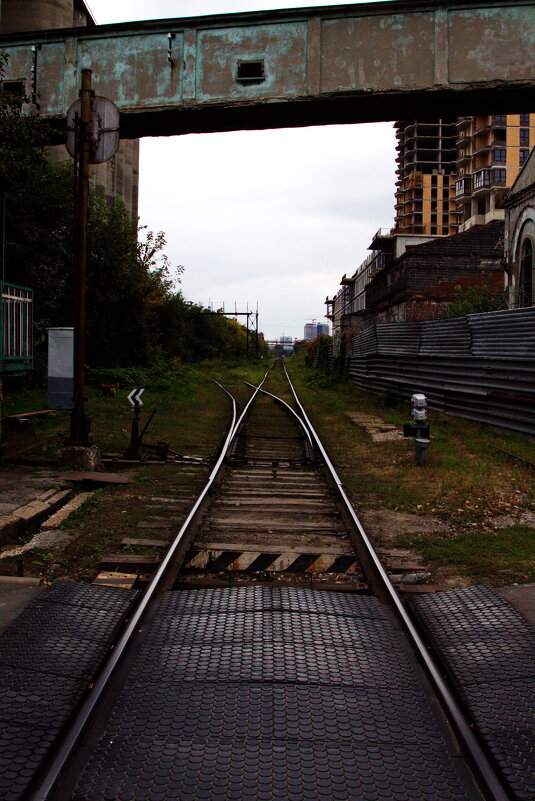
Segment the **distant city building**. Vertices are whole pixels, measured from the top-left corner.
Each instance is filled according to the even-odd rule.
[[[293,341],[291,337],[289,336],[281,336],[279,340],[279,342],[283,347],[284,351],[292,351],[293,349]]]
[[[304,325],[304,341],[312,341],[319,336],[324,335],[329,335],[329,324],[319,323],[315,320],[311,322]]]

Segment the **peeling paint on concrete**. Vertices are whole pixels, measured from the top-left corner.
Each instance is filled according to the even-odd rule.
[[[81,68],[92,68],[94,91],[115,101],[122,113],[122,133],[130,136],[357,121],[397,118],[400,113],[416,116],[430,91],[445,110],[447,102],[461,114],[464,92],[473,107],[475,92],[506,92],[515,106],[535,87],[535,4],[529,0],[505,0],[498,6],[475,0],[461,9],[456,2],[397,2],[395,14],[390,3],[233,14],[208,17],[129,23],[63,31],[36,32],[0,36],[0,46],[10,57],[6,78],[31,84],[32,46],[38,44],[37,79],[41,115],[61,119],[77,95]],[[237,80],[238,61],[262,61],[263,80],[249,83]],[[172,62],[167,57],[169,32],[173,35]]]

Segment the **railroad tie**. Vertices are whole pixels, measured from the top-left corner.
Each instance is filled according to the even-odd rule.
[[[227,571],[252,572],[268,571],[273,572],[304,573],[338,573],[353,574],[360,572],[356,555],[344,553],[337,553],[269,552],[242,550],[201,549],[190,551],[184,563],[184,570],[209,570],[213,572]]]

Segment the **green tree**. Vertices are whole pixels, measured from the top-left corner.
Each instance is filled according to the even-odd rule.
[[[449,318],[465,316],[469,314],[479,313],[499,310],[504,308],[504,298],[503,293],[497,292],[495,288],[489,285],[482,286],[473,286],[459,291],[456,296],[451,302],[447,304],[447,314]]]
[[[44,160],[42,148],[50,134],[50,127],[40,121],[35,111],[23,114],[22,109],[23,104],[29,103],[29,98],[22,93],[18,84],[7,84],[0,86],[0,178],[10,183],[15,179],[30,175],[36,165]],[[0,81],[4,80],[8,57],[5,53],[0,52]]]

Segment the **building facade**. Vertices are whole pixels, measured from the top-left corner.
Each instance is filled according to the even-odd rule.
[[[427,235],[448,235],[456,231],[455,203],[451,193],[454,187],[456,164],[456,118],[440,118],[399,121],[395,122],[397,145],[397,166],[395,231],[401,233]]]
[[[504,203],[507,192],[513,185],[520,171],[527,160],[531,149],[535,143],[535,114],[521,113],[517,114],[501,114],[460,117],[457,122],[457,176],[455,184],[455,197],[459,230],[465,230],[474,225],[484,224],[505,217]]]
[[[531,153],[513,186],[505,202],[506,217],[505,222],[505,254],[509,283],[509,306],[514,307],[523,307],[535,305],[535,148]]]
[[[473,226],[470,230],[409,247],[398,257],[391,260],[388,264],[366,287],[366,325],[376,322],[404,322],[439,319],[447,316],[448,305],[451,301],[462,298],[465,291],[471,288],[495,296],[497,304],[503,303],[506,284],[503,256],[504,226],[503,221],[495,221],[483,226]]]
[[[396,121],[397,155],[396,209],[395,232],[432,235],[446,235],[505,218],[504,202],[508,189],[512,187],[535,142],[535,114],[519,113]]]
[[[315,340],[318,336],[325,335],[329,335],[329,324],[319,323],[314,319],[312,322],[305,324],[304,329],[304,337],[303,337],[305,341],[311,341]]]
[[[0,0],[0,33],[14,33],[23,31],[59,28],[94,26],[96,22],[84,0]],[[93,190],[106,197],[117,197],[124,202],[133,220],[137,221],[138,215],[139,169],[139,140],[121,140],[118,151],[113,158],[103,164],[91,165],[90,172],[90,180]],[[64,146],[49,147],[46,152],[52,161],[65,161],[70,159]]]

